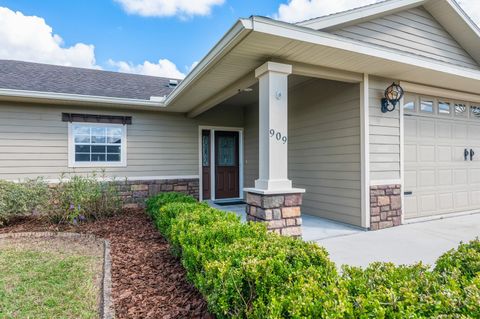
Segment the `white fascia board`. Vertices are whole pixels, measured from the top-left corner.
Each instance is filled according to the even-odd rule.
[[[363,42],[320,31],[267,18],[256,16],[252,18],[254,32],[259,32],[272,35],[322,46],[339,49],[377,58],[414,66],[419,68],[428,69],[475,80],[480,80],[480,71],[456,66],[422,57],[405,52],[399,52],[399,51]]]
[[[424,0],[389,0],[391,1],[386,1],[338,13],[301,22],[297,23],[297,25],[318,30],[326,29],[335,26],[341,26],[347,24],[354,23],[366,19],[371,19],[376,17],[390,14],[398,11],[415,7],[422,5],[428,1]]]
[[[224,56],[252,30],[252,23],[251,19],[240,19],[222,38],[188,75],[179,85],[167,98],[165,102],[167,106],[171,104],[186,91],[186,89],[196,81],[216,63]]]
[[[425,8],[453,37],[472,57],[476,62],[480,64],[480,29],[477,25],[455,0],[432,0],[425,5]]]
[[[121,106],[142,107],[158,109],[166,107],[163,102],[134,99],[97,96],[73,94],[60,93],[33,91],[6,89],[0,89],[0,100],[19,101],[41,101],[57,103],[64,103],[68,104],[72,103],[79,104],[90,104],[108,106]]]
[[[463,21],[472,31],[476,36],[478,41],[480,38],[480,29],[477,25],[471,18],[461,7],[455,0],[447,0],[446,2],[453,8],[458,15]]]

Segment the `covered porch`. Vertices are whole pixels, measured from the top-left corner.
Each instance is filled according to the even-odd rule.
[[[350,233],[366,227],[362,222],[362,174],[361,170],[362,154],[361,98],[363,77],[356,74],[320,68],[306,76],[306,72],[297,72],[290,64],[268,62],[255,70],[257,80],[251,85],[238,90],[236,93],[198,116],[215,118],[209,115],[223,113],[238,114],[243,124],[236,127],[224,126],[219,118],[211,126],[199,125],[199,151],[200,199],[216,204],[238,204],[222,209],[246,213],[244,219],[265,222],[271,230],[287,235],[299,236],[303,234],[307,240],[317,240],[326,237]]]

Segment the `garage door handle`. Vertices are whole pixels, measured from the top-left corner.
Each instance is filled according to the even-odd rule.
[[[473,161],[473,156],[474,158],[475,153],[473,149],[470,149],[470,160]]]
[[[468,159],[469,153],[468,149],[465,149],[464,152],[464,158],[466,162]]]

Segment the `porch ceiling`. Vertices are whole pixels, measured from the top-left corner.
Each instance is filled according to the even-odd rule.
[[[297,65],[302,65],[303,70],[307,64],[313,68],[317,66],[352,72],[360,74],[365,73],[377,76],[472,93],[480,95],[480,72],[453,66],[411,54],[405,54],[377,46],[371,45],[310,29],[280,22],[265,18],[253,17],[252,21],[251,30],[247,35],[207,71],[194,81],[176,98],[170,104],[166,110],[177,112],[189,112],[203,102],[227,90],[234,91],[248,87],[255,83],[254,70],[268,60],[292,63],[295,75]]]

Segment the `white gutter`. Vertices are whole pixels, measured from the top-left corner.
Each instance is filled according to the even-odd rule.
[[[74,94],[59,93],[21,90],[5,89],[0,89],[0,100],[19,101],[26,101],[39,100],[52,103],[92,104],[104,106],[136,106],[146,108],[165,108],[166,106],[164,102],[156,100],[146,100],[123,98],[97,96]]]

